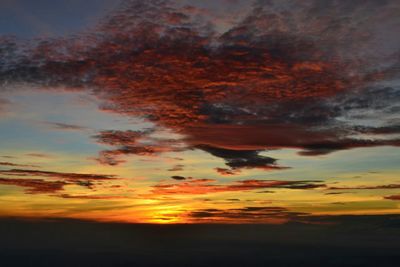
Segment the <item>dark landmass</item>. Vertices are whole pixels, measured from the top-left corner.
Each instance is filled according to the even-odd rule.
[[[319,266],[380,266],[400,266],[400,215],[386,215],[384,216],[349,216],[325,217],[314,220],[322,224],[292,223],[281,225],[242,225],[208,224],[189,225],[185,224],[165,225],[104,223],[62,219],[34,221],[14,219],[0,219],[0,266],[6,267],[19,266],[72,266],[76,267],[83,266],[196,266]],[[324,224],[327,222],[335,222],[335,224]]]

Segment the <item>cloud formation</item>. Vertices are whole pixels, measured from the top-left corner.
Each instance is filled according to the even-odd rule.
[[[321,181],[299,181],[265,180],[245,180],[233,182],[226,184],[215,184],[216,181],[211,179],[197,179],[193,178],[191,179],[178,179],[181,180],[186,180],[179,183],[161,183],[153,186],[151,194],[155,196],[164,195],[175,195],[198,194],[203,194],[223,192],[245,191],[269,188],[294,189],[313,189],[326,187]]]
[[[98,185],[105,181],[117,179],[117,177],[113,175],[89,174],[56,172],[25,169],[11,169],[7,170],[0,170],[0,175],[7,176],[6,178],[0,177],[0,184],[9,185],[13,185],[22,187],[26,187],[25,193],[30,194],[44,194],[53,193],[64,190],[64,185],[76,185],[84,187],[88,189],[94,189],[95,183]]]
[[[221,209],[205,209],[193,211],[188,213],[187,215],[192,221],[197,222],[211,222],[216,223],[220,222],[227,223],[227,222],[234,223],[282,223],[298,219],[298,220],[303,216],[308,215],[305,213],[293,212],[281,207],[242,207],[244,208]]]
[[[98,143],[118,147],[112,150],[104,150],[100,152],[98,160],[101,164],[112,165],[117,165],[126,161],[119,158],[122,156],[130,155],[149,156],[154,156],[161,153],[182,151],[183,149],[181,142],[175,139],[164,139],[151,136],[154,131],[153,130],[139,131],[114,131],[102,131],[97,135],[93,136],[97,141]]]
[[[59,172],[48,171],[44,171],[25,169],[12,169],[8,170],[0,170],[1,175],[24,176],[34,177],[36,176],[57,179],[62,179],[70,181],[85,180],[90,181],[101,180],[105,180],[116,179],[116,176],[112,175],[94,174],[69,173]]]
[[[48,125],[51,127],[56,130],[79,131],[84,131],[89,129],[87,127],[71,124],[56,122],[46,122],[44,123]]]
[[[97,200],[106,200],[119,199],[123,199],[127,197],[121,196],[102,195],[78,195],[62,194],[58,194],[60,195],[55,195],[55,196],[67,199],[78,199]]]
[[[24,193],[31,194],[43,194],[54,193],[60,191],[62,191],[64,187],[67,183],[62,181],[48,181],[41,179],[23,179],[17,178],[19,179],[7,178],[0,178],[0,184],[5,185],[12,185],[27,188]]]
[[[243,168],[258,168],[267,170],[274,169],[284,169],[284,167],[276,166],[276,159],[270,157],[262,156],[258,154],[261,151],[249,150],[236,150],[219,148],[210,146],[206,146],[202,145],[203,146],[197,146],[196,148],[207,152],[216,157],[222,158],[226,161],[226,165],[234,171]]]
[[[176,180],[186,180],[186,178],[182,176],[179,176],[175,175],[170,177],[173,179]]]
[[[216,157],[223,158],[230,169],[222,174],[232,174],[242,169],[255,168],[267,170],[282,170],[274,158],[259,155],[261,151],[271,149],[296,148],[302,156],[318,156],[346,149],[379,146],[400,146],[398,122],[400,90],[394,81],[398,78],[400,39],[392,34],[399,22],[399,4],[394,0],[383,1],[369,0],[365,2],[327,1],[255,1],[252,9],[238,22],[222,33],[217,33],[215,22],[195,5],[182,7],[173,1],[149,1],[127,0],[120,7],[103,19],[96,29],[96,33],[87,33],[69,38],[41,40],[26,44],[27,49],[22,49],[17,40],[3,38],[0,42],[1,52],[0,84],[27,82],[54,89],[61,87],[79,90],[90,90],[104,101],[101,110],[142,118],[153,123],[155,129],[169,129],[183,136],[183,140],[150,140],[150,145],[143,141],[151,135],[130,131],[104,131],[95,136],[98,141],[115,148],[100,152],[99,163],[114,165],[124,162],[122,155],[156,155],[166,152],[177,152],[187,149],[200,149]]]

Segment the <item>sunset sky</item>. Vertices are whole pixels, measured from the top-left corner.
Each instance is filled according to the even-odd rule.
[[[101,221],[143,223],[277,223],[311,221],[317,216],[395,214],[400,213],[400,23],[400,2],[395,0],[336,1],[242,0],[152,0],[146,1],[68,0],[7,0],[0,2],[0,201],[0,217],[69,218]]]

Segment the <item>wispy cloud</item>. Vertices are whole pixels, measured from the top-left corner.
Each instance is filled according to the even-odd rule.
[[[0,162],[0,166],[18,167],[29,167],[38,168],[41,166],[34,165],[24,164],[20,164],[8,162]]]
[[[47,171],[24,169],[11,169],[9,170],[0,170],[0,174],[4,175],[23,176],[35,177],[35,176],[51,178],[58,179],[63,179],[71,181],[80,180],[105,180],[116,179],[115,175],[92,174],[70,173]]]
[[[43,194],[54,193],[60,191],[62,191],[67,183],[62,181],[48,181],[41,179],[23,179],[17,178],[19,179],[9,178],[0,178],[0,184],[5,185],[12,185],[27,188],[25,191],[28,194]]]
[[[47,122],[49,121],[43,123],[49,126],[53,129],[58,130],[76,131],[85,131],[89,129],[88,127],[81,126],[77,125],[64,123],[56,122]]]

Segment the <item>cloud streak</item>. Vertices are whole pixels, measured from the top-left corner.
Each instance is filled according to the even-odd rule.
[[[7,178],[0,177],[0,184],[7,185],[12,185],[27,188],[24,193],[31,194],[44,194],[55,193],[64,190],[64,186],[69,185],[76,185],[93,190],[95,185],[98,185],[105,181],[114,180],[118,178],[113,175],[90,174],[72,173],[33,170],[27,169],[10,169],[8,170],[0,170],[0,175],[5,176]]]
[[[48,171],[44,171],[25,169],[12,169],[8,170],[0,170],[0,174],[4,175],[21,176],[25,176],[34,177],[36,176],[57,179],[62,179],[70,181],[85,180],[91,181],[100,180],[109,180],[116,179],[116,176],[112,175],[92,174],[70,173],[58,172]]]
[[[45,124],[50,126],[51,127],[56,130],[76,131],[85,131],[89,129],[87,127],[71,124],[56,122],[44,122]]]
[[[296,220],[300,220],[301,217],[307,215],[306,213],[292,212],[285,208],[279,207],[242,207],[244,208],[221,209],[214,209],[212,208],[193,211],[188,213],[187,216],[194,222],[228,223],[279,223],[279,224],[290,221]]]
[[[18,167],[30,167],[37,168],[40,166],[34,165],[24,164],[20,164],[8,162],[0,162],[0,166]]]
[[[151,194],[155,196],[164,195],[177,195],[204,194],[224,192],[249,191],[253,190],[269,188],[292,189],[299,189],[304,190],[322,188],[326,186],[319,181],[299,181],[265,180],[245,180],[233,182],[229,184],[215,184],[216,181],[211,179],[198,179],[193,178],[189,179],[176,179],[183,181],[179,183],[161,183],[153,186]]]

